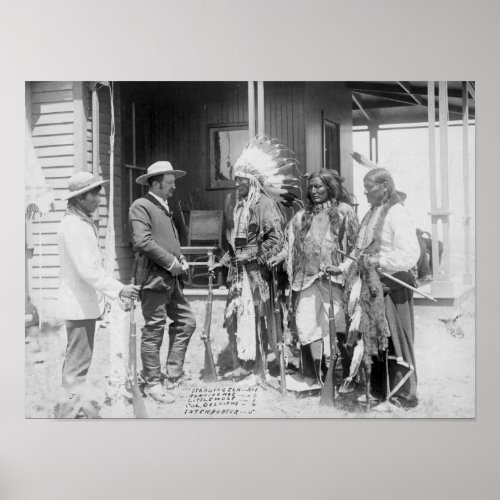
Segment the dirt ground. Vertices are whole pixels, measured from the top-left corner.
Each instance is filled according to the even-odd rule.
[[[375,408],[369,411],[355,400],[362,392],[360,387],[355,394],[337,398],[335,407],[320,407],[318,392],[280,394],[278,378],[253,390],[254,402],[251,413],[240,413],[237,417],[268,418],[475,418],[475,346],[474,297],[470,297],[458,310],[427,307],[415,307],[416,334],[415,349],[417,366],[419,406],[406,410],[390,406],[385,412]],[[42,418],[53,417],[54,408],[60,393],[61,372],[66,344],[64,324],[44,325],[41,334],[34,330],[28,334],[25,354],[26,386],[25,413],[28,418]],[[150,418],[185,418],[193,390],[211,388],[220,394],[223,387],[234,391],[235,384],[228,382],[205,383],[199,378],[204,362],[204,346],[200,336],[205,314],[205,303],[199,299],[191,303],[199,324],[188,348],[184,370],[187,376],[180,386],[172,391],[176,399],[175,404],[161,405],[148,398],[143,398]],[[109,325],[101,324],[96,335],[94,357],[88,377],[88,394],[103,418],[133,418],[131,399],[127,392],[117,393],[109,387],[107,376],[110,367],[109,344]],[[222,326],[224,302],[214,300],[212,328],[214,359],[219,362],[219,356],[227,344],[227,335]],[[164,371],[168,338],[167,334],[160,354]],[[143,322],[139,308],[136,313],[138,335]],[[459,313],[458,319],[448,327],[442,320],[451,320]],[[236,417],[230,414],[214,414],[219,418]],[[211,417],[204,415],[189,415],[190,418]]]

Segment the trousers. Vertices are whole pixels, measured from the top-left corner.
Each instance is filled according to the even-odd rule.
[[[153,277],[148,278],[147,283],[141,291],[142,310],[146,326],[142,329],[141,348],[141,357],[143,368],[143,375],[147,386],[155,385],[161,382],[160,348],[163,342],[164,333],[168,317],[171,321],[168,329],[169,341],[166,365],[166,374],[168,378],[176,379],[181,376],[186,352],[190,339],[196,328],[196,319],[183,293],[179,279],[165,272],[160,272]]]
[[[56,418],[74,418],[83,406],[87,406],[87,416],[94,417],[98,417],[98,412],[93,408],[87,405],[83,393],[83,387],[92,359],[96,326],[96,319],[89,319],[85,320],[66,320],[67,340],[67,345],[65,359],[62,371],[62,382],[63,392],[56,406],[55,415]]]
[[[66,354],[62,372],[62,384],[64,388],[71,389],[84,383],[91,363],[93,351],[96,323],[96,319],[89,319],[85,320],[66,320],[67,342]]]

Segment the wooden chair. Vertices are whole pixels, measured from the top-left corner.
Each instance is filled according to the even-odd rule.
[[[221,248],[223,214],[222,210],[191,210],[189,215],[188,236],[187,246],[181,246],[181,253],[188,259],[190,267],[188,274],[188,281],[187,285],[194,287],[208,285],[208,269],[214,262],[216,256],[220,254]],[[221,286],[220,276],[220,272],[217,284]],[[202,283],[195,283],[195,281],[200,281],[201,278]],[[197,271],[196,267],[203,268]]]

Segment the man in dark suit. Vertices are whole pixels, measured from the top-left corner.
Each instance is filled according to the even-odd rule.
[[[141,301],[145,324],[142,330],[141,353],[143,372],[146,384],[145,392],[158,402],[170,403],[175,400],[165,389],[162,384],[159,354],[163,339],[167,316],[172,322],[169,327],[169,346],[166,367],[167,380],[166,389],[173,388],[182,375],[185,355],[191,337],[196,327],[195,317],[183,293],[181,273],[187,269],[187,264],[180,251],[180,245],[178,236],[167,201],[175,192],[175,180],[185,175],[184,171],[174,170],[169,161],[159,161],[150,166],[145,174],[137,178],[136,182],[142,185],[149,185],[149,192],[132,204],[129,214],[134,250],[147,258],[147,269],[141,290]]]

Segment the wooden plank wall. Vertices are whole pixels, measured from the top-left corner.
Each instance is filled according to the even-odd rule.
[[[280,141],[294,152],[299,162],[299,167],[303,173],[306,172],[306,144],[304,115],[305,111],[304,92],[304,83],[300,82],[264,82],[264,89],[265,115],[265,132],[271,137]]]
[[[156,95],[151,111],[150,133],[151,141],[150,147],[151,153],[148,164],[159,160],[169,160],[175,168],[187,171],[188,175],[178,180],[176,193],[170,203],[173,208],[177,208],[179,200],[188,201],[191,195],[201,209],[215,209],[222,208],[228,190],[207,190],[208,182],[208,161],[209,157],[208,140],[208,126],[213,125],[246,123],[248,119],[246,82],[241,83],[193,84],[165,85]]]
[[[58,225],[63,216],[66,203],[57,200],[67,192],[67,178],[72,175],[74,163],[74,105],[73,82],[32,82],[30,86],[31,108],[31,122],[33,142],[37,155],[40,160],[45,178],[54,189],[56,211],[46,214],[40,222],[37,218],[30,226],[31,236],[35,246],[33,256],[28,265],[28,269],[31,295],[38,304],[40,287],[43,291],[42,298],[52,303],[55,299],[59,280],[59,261],[57,245],[57,233]],[[41,258],[39,245],[40,237],[42,246]]]
[[[307,171],[311,172],[322,167],[322,119],[321,114],[324,110],[326,118],[340,124],[341,174],[346,178],[346,187],[352,191],[352,159],[349,153],[352,149],[352,112],[351,91],[341,82],[306,82],[305,87],[305,131],[307,147],[306,156]]]
[[[218,82],[193,85],[165,85],[165,95],[157,98],[153,107],[152,132],[153,141],[151,162],[166,158],[176,167],[187,171],[188,175],[177,182],[177,191],[172,201],[172,205],[177,206],[179,199],[187,200],[191,192],[198,201],[202,209],[223,209],[225,198],[229,190],[208,190],[208,163],[209,159],[208,126],[213,125],[230,125],[248,123],[248,111],[247,82]],[[304,102],[304,83],[289,82],[285,83],[265,82],[265,113],[266,123],[265,130],[267,134],[282,141],[295,152],[301,164],[301,168],[305,173],[306,145],[305,141]]]

